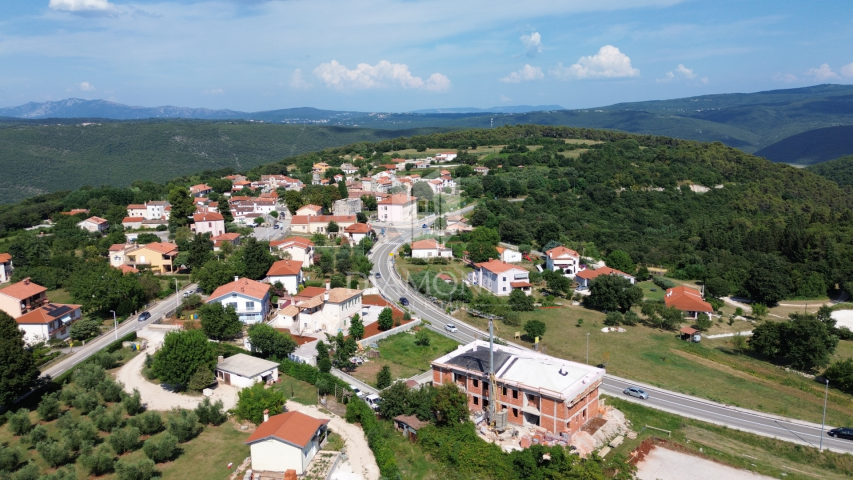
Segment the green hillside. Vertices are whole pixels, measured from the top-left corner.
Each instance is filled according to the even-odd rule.
[[[0,203],[11,203],[35,195],[62,190],[72,190],[85,185],[126,186],[137,180],[164,182],[178,176],[209,170],[228,168],[243,170],[265,163],[305,152],[362,141],[374,141],[436,130],[377,130],[332,126],[283,125],[241,122],[180,120],[170,121],[109,121],[76,119],[72,121],[57,122],[9,120],[0,123],[0,161],[4,167],[0,179]]]
[[[808,165],[817,164],[846,155],[853,154],[853,126],[842,126],[822,128],[811,130],[791,136],[758,151],[755,154],[769,159],[773,161],[801,165]]]
[[[853,155],[851,155],[809,166],[805,169],[834,181],[842,186],[849,186],[853,187]]]

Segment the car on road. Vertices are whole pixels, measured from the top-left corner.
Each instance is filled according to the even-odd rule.
[[[375,411],[378,411],[379,405],[381,403],[381,399],[379,395],[375,394],[371,394],[364,398],[365,402]]]
[[[380,272],[376,272],[375,274],[375,278],[381,278],[381,274]]]
[[[138,321],[145,321],[151,318],[151,314],[147,311],[145,311],[141,313],[138,318]]]
[[[273,228],[275,229],[279,229],[280,228],[279,224],[275,224]]]
[[[399,300],[401,305],[406,306],[410,305],[409,304],[409,302],[407,298],[405,297],[401,297]]]
[[[853,440],[853,428],[836,428],[830,430],[827,432],[829,436],[851,440]]]
[[[645,400],[649,398],[649,394],[643,390],[637,387],[627,387],[623,392],[624,394]]]
[[[457,327],[453,324],[446,324],[445,326],[445,330],[452,333],[457,333],[458,331]]]
[[[359,398],[363,398],[366,396],[365,395],[359,388],[354,385],[350,384],[349,386],[355,395]]]

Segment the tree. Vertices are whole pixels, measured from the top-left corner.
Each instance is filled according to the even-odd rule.
[[[74,272],[69,279],[68,289],[76,303],[80,303],[86,312],[108,312],[113,309],[120,316],[130,314],[146,302],[145,294],[137,277],[133,275],[124,275],[120,270],[110,267],[109,263],[100,261],[88,261],[79,266]]]
[[[284,200],[287,207],[291,214],[295,215],[298,209],[305,205],[301,192],[294,190],[287,190],[284,194]]]
[[[468,256],[470,260],[477,263],[489,261],[489,259],[496,259],[500,257],[495,247],[495,245],[481,241],[472,241],[467,244]]]
[[[617,310],[609,311],[606,316],[604,323],[607,326],[617,326],[623,323],[624,319],[623,315]]]
[[[171,460],[176,455],[178,442],[176,437],[168,433],[158,438],[150,438],[146,440],[143,447],[143,451],[147,457],[156,463],[162,463]]]
[[[391,308],[387,307],[380,312],[378,319],[378,327],[381,331],[385,331],[390,330],[393,326],[393,313]]]
[[[534,311],[533,303],[533,299],[529,296],[525,294],[522,290],[518,289],[514,289],[509,296],[508,303],[511,307],[513,311]]]
[[[257,226],[261,226],[264,222],[264,218],[260,217],[256,217],[255,219],[254,217],[253,223]]]
[[[390,384],[391,376],[389,369],[387,379],[388,384],[379,394],[382,400],[379,405],[379,411],[381,415],[386,418],[393,418],[399,415],[411,413],[410,402],[410,395],[411,391],[404,382],[398,381]],[[377,386],[379,383],[379,379],[377,374]]]
[[[118,455],[121,455],[127,452],[135,450],[141,447],[140,436],[140,432],[138,428],[134,427],[128,427],[121,429],[114,429],[108,439],[109,444]]]
[[[145,245],[151,243],[156,243],[161,241],[160,237],[153,233],[143,232],[138,235],[136,240],[137,244],[141,245]]]
[[[705,294],[713,298],[720,298],[728,296],[731,290],[730,284],[726,279],[718,277],[708,279],[705,283]]]
[[[385,365],[377,372],[376,379],[376,383],[377,389],[381,390],[389,387],[392,383],[392,377],[389,365]]]
[[[268,244],[264,242],[259,242],[255,237],[250,237],[243,242],[241,258],[244,266],[244,276],[254,280],[259,280],[265,277],[270,268],[276,259],[269,252]]]
[[[28,391],[39,376],[39,370],[36,365],[31,351],[25,348],[23,337],[24,333],[19,329],[15,320],[5,312],[0,311],[0,406],[10,406],[12,401]]]
[[[605,264],[609,267],[627,273],[633,273],[636,268],[635,264],[627,252],[620,250],[614,250],[605,258]]]
[[[192,281],[198,283],[200,288],[207,293],[211,293],[217,288],[232,281],[235,276],[238,276],[238,271],[234,260],[237,256],[236,255],[225,262],[221,262],[216,260],[211,260],[205,263],[203,267],[192,271],[191,277]]]
[[[57,419],[60,415],[60,405],[58,392],[50,393],[44,395],[37,408],[37,410],[40,420],[48,422]]]
[[[376,197],[372,195],[365,195],[361,197],[362,203],[364,210],[369,211],[376,211],[378,206]]]
[[[570,292],[572,283],[570,279],[559,273],[548,270],[545,270],[546,287],[552,292],[566,294]]]
[[[469,415],[467,396],[453,383],[444,383],[435,389],[435,397],[433,405],[437,424],[445,426],[450,425],[456,425],[466,420]]]
[[[553,241],[558,241],[562,232],[562,227],[557,222],[551,221],[547,221],[540,224],[535,232],[535,237],[540,246],[544,246]]]
[[[211,402],[209,398],[204,398],[194,410],[199,419],[199,422],[204,425],[219,425],[225,422],[227,416],[224,411],[224,405],[221,399],[215,402]]]
[[[97,336],[100,332],[101,322],[95,318],[89,317],[84,317],[71,324],[69,335],[73,340],[82,341]]]
[[[415,344],[419,346],[429,346],[431,342],[430,336],[424,328],[415,333]]]
[[[752,314],[756,319],[760,320],[768,314],[768,310],[767,306],[761,303],[755,303],[751,305]]]
[[[366,213],[362,212],[357,212],[356,215],[357,219],[357,223],[360,223],[364,224],[368,223],[368,217]]]
[[[279,389],[266,389],[263,384],[257,383],[251,387],[242,389],[238,394],[238,401],[235,409],[235,413],[239,418],[250,421],[258,425],[263,422],[263,414],[264,410],[268,410],[272,415],[282,411],[282,407],[286,401],[284,395]]]
[[[434,192],[427,182],[415,182],[412,188],[412,196],[416,197],[420,200],[424,200],[428,201],[432,200],[434,196]]]
[[[827,379],[832,386],[848,393],[853,393],[853,359],[847,357],[846,359],[833,362],[823,373],[823,377]]]
[[[190,379],[187,385],[188,389],[192,391],[199,392],[211,385],[215,381],[215,377],[212,371],[206,366],[202,364],[196,371]]]
[[[138,389],[134,388],[133,393],[124,397],[121,402],[124,408],[128,415],[134,416],[144,411],[144,407],[142,403],[141,395]]]
[[[789,314],[790,322],[778,322],[766,321],[754,328],[752,337],[747,341],[750,348],[778,363],[786,363],[799,370],[808,371],[827,365],[837,346],[839,340],[829,325],[818,319],[815,315],[799,313]]]
[[[645,266],[640,266],[636,274],[636,277],[637,281],[644,281],[648,280],[651,276],[647,267]]]
[[[359,315],[355,314],[352,319],[350,324],[349,331],[349,335],[357,340],[361,340],[364,336],[365,331],[363,322]]]
[[[742,335],[740,332],[736,332],[732,337],[730,341],[731,345],[738,353],[742,353],[746,349],[747,345],[747,341],[746,336]]]
[[[695,328],[700,331],[705,332],[709,330],[713,324],[713,323],[708,315],[703,313],[698,316],[694,325],[694,329]]]
[[[546,326],[543,321],[535,320],[530,320],[525,323],[524,328],[526,335],[532,340],[538,337],[541,339],[544,335],[546,331]]]
[[[115,469],[118,480],[149,480],[157,475],[154,462],[149,459],[141,459],[135,462],[132,462],[126,459],[120,459],[115,464]]]
[[[216,366],[216,355],[213,344],[209,342],[205,334],[201,330],[171,331],[165,335],[163,345],[154,356],[152,368],[154,374],[164,383],[173,385],[186,386],[193,375],[200,367],[204,366],[211,370]]]
[[[208,232],[203,234],[195,234],[188,243],[188,260],[187,258],[188,266],[192,269],[200,268],[213,257],[213,242]]]
[[[181,409],[176,412],[173,409],[173,414],[169,419],[169,424],[168,429],[169,433],[176,437],[179,443],[184,443],[194,438],[200,433],[202,428],[199,422],[198,416],[195,412],[190,410]],[[263,387],[263,384],[254,384],[257,386]],[[247,389],[242,390],[246,391]]]
[[[642,301],[643,295],[642,289],[635,285],[631,285],[630,280],[618,275],[601,275],[591,281],[590,288],[590,294],[586,299],[586,304],[592,308],[603,310],[619,310],[624,312]]]
[[[54,468],[69,462],[71,456],[71,452],[67,445],[63,443],[48,439],[37,443],[36,449],[48,465]]]
[[[787,296],[792,289],[791,278],[786,269],[782,259],[774,255],[766,255],[752,266],[743,287],[752,300],[770,306],[774,305]]]
[[[324,275],[331,273],[334,269],[334,257],[328,252],[323,252],[320,257],[319,265],[321,270]]]
[[[81,451],[80,459],[82,464],[91,476],[100,476],[109,472],[112,470],[115,462],[112,453],[107,445],[103,444],[93,451],[90,445],[85,451]]]
[[[339,232],[340,228],[338,224],[334,221],[331,221],[327,224],[326,229],[328,233],[335,233]]]
[[[251,343],[253,351],[261,353],[264,357],[279,360],[285,360],[296,348],[296,343],[291,337],[276,330],[268,324],[260,323],[256,323],[249,327],[248,332],[249,339]]]
[[[473,167],[470,165],[464,164],[457,167],[454,172],[456,177],[461,178],[472,176],[474,173]]]
[[[242,331],[243,325],[233,306],[224,306],[221,302],[205,303],[198,310],[201,327],[205,334],[211,339],[220,340],[233,338]]]
[[[186,227],[189,223],[189,219],[194,213],[196,209],[192,197],[190,197],[186,188],[182,187],[175,187],[168,193],[168,200],[171,206],[171,211],[169,217],[169,225],[173,230],[179,227]]]
[[[347,189],[345,180],[340,180],[337,185],[341,200],[342,199],[347,199],[349,198],[348,189]]]

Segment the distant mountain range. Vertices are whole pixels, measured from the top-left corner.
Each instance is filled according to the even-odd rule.
[[[853,153],[853,143],[844,127],[853,126],[853,85],[819,85],[810,87],[750,93],[719,94],[668,100],[622,103],[598,108],[567,110],[557,105],[491,107],[487,109],[469,108],[428,109],[405,113],[389,113],[323,110],[312,108],[294,108],[257,112],[178,107],[135,107],[102,100],[69,99],[55,102],[30,103],[16,107],[0,108],[0,116],[21,119],[45,119],[98,118],[115,120],[182,119],[249,121],[276,123],[312,124],[394,130],[418,128],[488,128],[519,124],[539,124],[611,129],[711,142],[716,141],[780,162],[807,165]]]

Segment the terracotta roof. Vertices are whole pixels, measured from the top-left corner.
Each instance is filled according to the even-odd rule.
[[[576,276],[585,279],[590,280],[602,275],[608,274],[624,276],[632,276],[630,275],[615,269],[605,266],[604,266],[594,270],[590,269],[582,270],[576,274]]]
[[[124,250],[127,246],[126,244],[113,244],[109,249],[109,251],[120,251]]]
[[[26,299],[47,291],[46,288],[35,283],[28,277],[21,281],[0,290],[0,294],[4,294],[11,297],[21,300],[25,300]]]
[[[206,190],[211,190],[213,189],[209,186],[205,184],[196,184],[198,185],[191,186],[190,189],[191,192],[198,192]]]
[[[453,278],[446,274],[441,274],[437,275],[437,279],[438,278],[445,281],[453,281]]]
[[[45,324],[54,321],[79,309],[81,305],[61,304],[48,303],[41,307],[25,314],[17,318],[16,322],[20,324]]]
[[[493,260],[486,262],[476,263],[475,266],[481,268],[488,270],[494,273],[502,273],[511,270],[519,270],[524,271],[524,269],[511,264],[506,263],[502,261],[493,259]]]
[[[122,221],[123,225],[125,223],[140,223],[146,219],[143,217],[125,217]]]
[[[241,278],[237,280],[221,286],[214,291],[208,299],[207,303],[232,293],[240,293],[252,298],[260,300],[264,298],[270,289],[270,285],[246,278]]]
[[[318,419],[302,413],[294,411],[272,416],[269,420],[260,424],[245,443],[250,444],[271,438],[275,438],[284,442],[303,449],[311,440],[322,426],[326,425],[330,420]]]
[[[135,268],[128,265],[121,265],[115,268],[117,268],[118,269],[124,273],[124,274],[131,273],[139,273],[139,270]]]
[[[324,296],[316,296],[305,300],[300,301],[296,304],[300,308],[313,308],[324,304]]]
[[[413,242],[411,246],[411,250],[416,250],[437,249],[438,245],[436,241],[432,239],[422,240]]]
[[[317,205],[310,204],[302,206],[298,209],[297,210],[297,211],[305,209],[308,209],[313,211],[318,212],[322,211],[322,207]]]
[[[353,289],[343,288],[334,288],[329,290],[329,302],[334,303],[340,303],[345,301],[353,297],[362,293],[362,291]]]
[[[6,253],[0,253],[0,263],[6,263],[11,261],[12,257],[10,254]]]
[[[369,233],[372,229],[369,224],[359,223],[355,223],[345,228],[345,232],[352,233]]]
[[[683,327],[679,330],[681,334],[693,335],[700,332],[699,331],[690,327]]]
[[[573,257],[579,257],[579,254],[575,251],[567,248],[563,246],[559,246],[549,250],[545,252],[548,257],[553,259],[558,258],[567,254]]]
[[[299,312],[299,308],[292,304],[289,305],[279,310],[279,314],[286,316],[292,317],[296,316]]]
[[[678,286],[667,290],[666,296],[664,299],[666,307],[674,307],[680,310],[685,311],[705,312],[709,313],[713,312],[713,307],[707,302],[703,300],[700,292],[694,289],[682,286]]]
[[[377,203],[383,205],[401,205],[417,201],[417,197],[410,197],[404,194],[395,194],[388,197],[378,201]]]
[[[521,288],[532,287],[532,283],[526,282],[521,281],[519,282],[510,282],[510,285],[514,288]]]
[[[166,255],[176,254],[178,249],[178,245],[166,242],[156,242],[154,243],[150,243],[141,247],[161,254]]]
[[[305,216],[296,215],[292,217],[291,224],[323,223],[328,223],[332,221],[339,223],[356,223],[358,218],[354,215],[327,215]]]
[[[127,206],[127,209],[145,209],[147,208],[146,205],[142,204],[131,204]]]
[[[392,420],[403,423],[415,430],[418,430],[430,424],[420,420],[415,416],[409,415],[399,415]],[[408,387],[408,381],[407,384]]]
[[[289,260],[281,260],[273,263],[267,274],[269,276],[278,276],[297,275],[301,272],[302,262],[300,262]]]
[[[193,219],[196,223],[201,222],[224,221],[224,217],[221,214],[213,212],[207,212],[203,213],[198,213],[193,215]]]
[[[83,221],[96,224],[100,224],[107,223],[107,220],[100,217],[95,216],[92,216]]]
[[[292,245],[299,246],[305,248],[315,245],[309,239],[302,237],[289,237],[284,239],[270,242],[270,247],[287,247]]]
[[[211,240],[216,241],[232,241],[237,239],[241,237],[241,235],[237,233],[223,233],[225,234],[218,235],[211,238]]]
[[[297,294],[296,297],[302,297],[303,299],[312,298],[316,297],[325,293],[325,288],[321,287],[305,287],[302,291]]]

